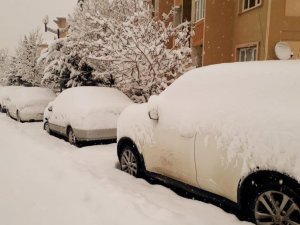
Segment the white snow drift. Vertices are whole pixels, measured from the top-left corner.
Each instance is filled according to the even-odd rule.
[[[115,167],[117,161],[115,144],[87,147],[79,149],[46,134],[42,129],[42,123],[29,123],[21,124],[9,119],[4,115],[0,115],[0,140],[1,144],[0,153],[0,225],[7,225],[130,225],[217,225],[221,224],[232,225],[248,224],[239,221],[232,215],[226,213],[214,206],[180,197],[168,189],[158,185],[150,185],[146,181],[132,178]]]

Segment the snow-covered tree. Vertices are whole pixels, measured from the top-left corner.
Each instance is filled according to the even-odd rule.
[[[186,22],[176,27],[170,22],[173,16],[173,11],[165,15],[162,21],[152,17],[152,6],[147,1],[139,0],[86,0],[78,2],[78,6],[69,19],[70,28],[68,37],[57,41],[50,45],[42,60],[46,66],[44,72],[43,83],[48,86],[52,83],[64,88],[69,87],[85,85],[112,86],[116,87],[138,102],[146,101],[151,94],[158,94],[174,81],[177,77],[181,75],[190,63],[191,50],[189,46],[190,23]]]
[[[0,49],[0,84],[5,85],[7,81],[7,78],[5,73],[8,69],[9,57],[8,50],[6,49]]]
[[[145,1],[135,0],[115,0],[113,4],[113,9],[121,19],[114,26],[115,33],[110,38],[112,46],[108,46],[109,50],[109,55],[100,56],[100,59],[107,61],[111,60],[110,68],[114,68],[110,72],[116,79],[117,86],[124,92],[137,101],[146,101],[151,95],[160,93],[185,71],[187,67],[191,62],[191,50],[189,47],[189,34],[190,24],[186,21],[175,28],[170,21],[173,15],[173,10],[169,14],[165,14],[163,20],[158,20],[152,17],[152,8]]]
[[[41,34],[39,30],[35,30],[24,36],[24,38],[20,41],[15,53],[15,56],[10,60],[10,64],[15,71],[12,74],[12,71],[8,71],[10,83],[15,85],[36,86],[40,86],[42,75],[40,72],[39,64],[38,66],[37,62],[40,52],[40,45],[42,42],[42,38]]]
[[[109,64],[103,61],[100,66],[95,69],[90,68],[88,61],[89,56],[98,56],[109,53],[104,46],[110,45],[110,40],[113,30],[108,29],[108,24],[113,23],[112,18],[114,12],[110,9],[110,0],[95,1],[97,0],[86,0],[81,2],[80,5],[69,19],[70,25],[70,31],[71,35],[68,37],[67,46],[68,48],[72,49],[72,56],[77,59],[78,66],[83,72],[70,77],[69,86],[75,86],[82,85],[83,80],[86,84],[88,82],[95,85],[106,85],[111,86],[112,84],[110,76],[105,73],[109,65]]]
[[[48,48],[43,50],[40,57],[37,62],[40,67],[43,68],[43,72],[42,85],[52,89],[59,89],[61,90],[65,88],[70,76],[70,64],[68,63],[67,56],[62,50],[63,47],[65,42],[65,39],[58,39],[48,45]]]
[[[17,65],[17,61],[18,61],[16,57],[15,56],[11,56],[9,59],[7,71],[6,69],[5,74],[5,84],[8,85],[17,85],[15,86],[22,85],[23,83],[21,78],[22,77],[18,75]]]
[[[63,39],[59,39],[49,44],[48,48],[43,51],[38,61],[38,65],[44,68],[43,73],[42,85],[54,89],[58,89],[62,90],[69,87],[83,85],[85,86],[90,85],[96,85],[93,79],[89,79],[92,70],[93,69],[86,64],[80,64],[80,58],[74,49],[70,47],[72,40],[69,38],[65,38]]]
[[[186,67],[190,63],[189,32],[190,27],[187,22],[175,27],[169,21],[172,16],[172,12],[164,16],[163,22],[152,17],[152,8],[147,2],[140,0],[106,0],[102,1],[92,0],[85,0],[74,13],[70,21],[71,25],[71,32],[69,46],[78,56],[79,60],[79,65],[90,64],[96,69],[89,78],[96,80],[96,83],[108,85],[115,85],[129,96],[138,101],[145,101],[150,95],[159,93],[181,75]],[[97,63],[90,63],[90,60],[97,61]],[[172,45],[172,49],[167,47]]]

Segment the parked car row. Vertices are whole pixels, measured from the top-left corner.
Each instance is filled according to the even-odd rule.
[[[227,204],[238,209],[249,220],[259,225],[300,225],[300,100],[300,61],[235,63],[210,66],[193,70],[182,76],[158,96],[152,96],[146,104],[134,104],[122,93],[112,88],[87,87],[73,88],[65,91],[55,98],[50,99],[44,113],[44,128],[48,133],[55,132],[67,137],[70,143],[75,144],[79,141],[117,138],[117,154],[122,170],[136,177],[149,176],[158,179],[192,193],[222,204]],[[11,108],[12,103],[3,105],[1,96],[1,107],[8,110],[10,115],[22,109],[15,106]]]
[[[34,87],[24,87],[10,86],[0,88],[0,94],[1,112],[6,112],[8,116],[20,122],[24,122],[43,121],[45,130],[50,134],[55,133],[66,137],[71,144],[76,145],[83,141],[92,141],[117,139],[117,120],[123,109],[133,102],[124,94],[118,90],[113,88],[99,87],[78,87],[65,90],[57,96],[54,92],[46,88]]]

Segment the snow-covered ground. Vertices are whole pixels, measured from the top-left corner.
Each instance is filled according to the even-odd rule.
[[[20,124],[2,114],[0,120],[0,225],[116,225],[120,224],[141,225],[147,224],[152,225],[193,225],[215,225],[224,224],[229,225],[248,224],[240,221],[234,216],[226,213],[221,209],[212,205],[193,200],[186,199],[179,196],[172,191],[160,185],[150,185],[145,180],[133,178],[117,169],[116,144],[85,147],[79,149],[58,138],[48,135],[42,129],[42,123],[28,123]]]

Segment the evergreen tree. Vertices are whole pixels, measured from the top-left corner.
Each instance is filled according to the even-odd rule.
[[[37,62],[40,52],[39,50],[39,46],[42,42],[41,34],[39,30],[35,30],[24,36],[24,38],[20,41],[15,53],[15,57],[12,58],[10,64],[15,70],[13,74],[12,71],[8,71],[10,83],[15,85],[34,86],[40,86],[42,77],[39,66]]]
[[[7,78],[5,73],[9,67],[8,65],[9,61],[9,57],[8,50],[6,49],[0,49],[0,84],[5,85],[7,82]]]

